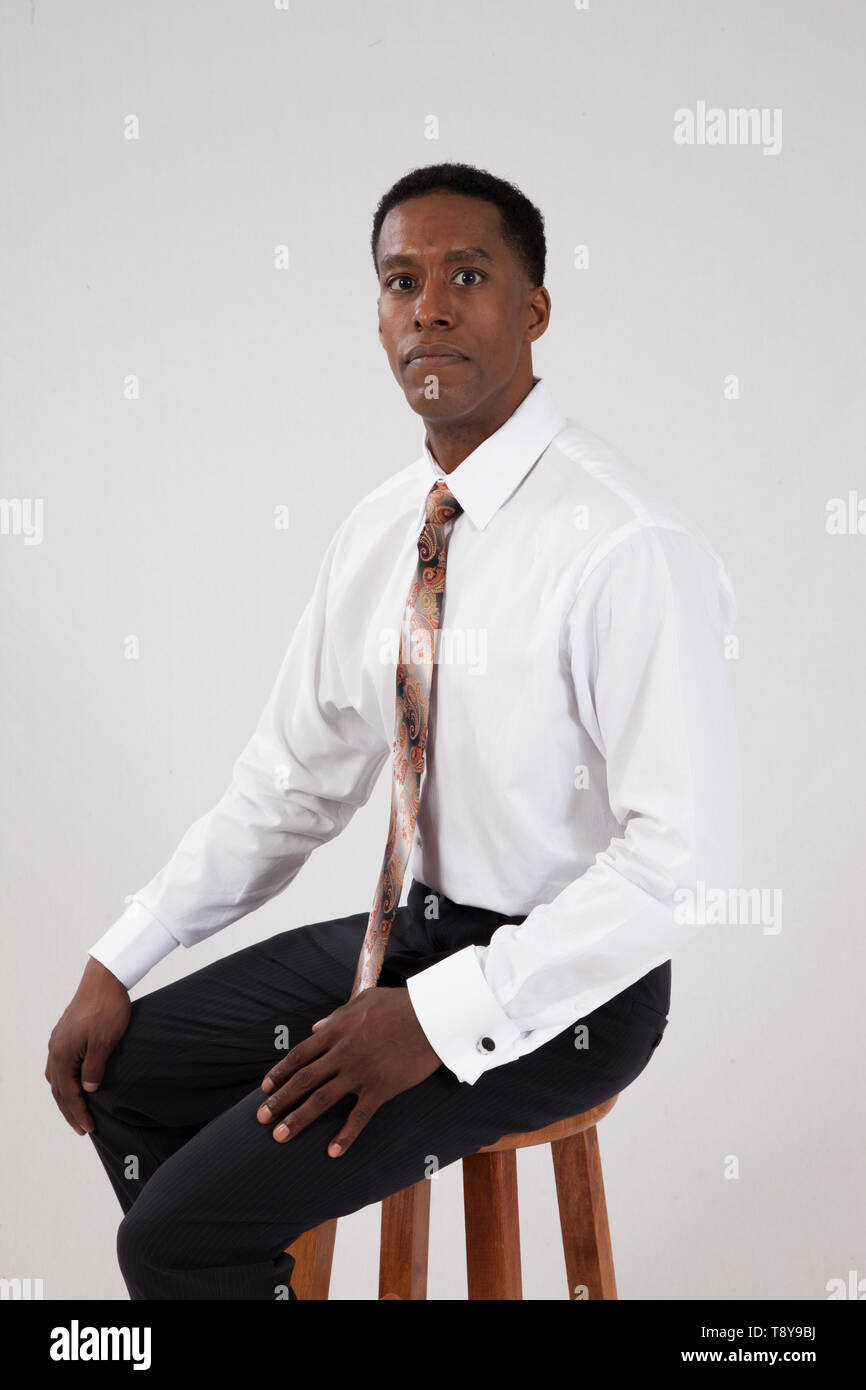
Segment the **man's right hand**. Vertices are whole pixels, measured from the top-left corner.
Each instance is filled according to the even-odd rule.
[[[80,983],[74,997],[51,1033],[48,1046],[48,1058],[44,1075],[49,1082],[57,1105],[72,1128],[80,1135],[92,1132],[94,1124],[81,1089],[95,1089],[102,1080],[107,1059],[128,1027],[131,1009],[128,990],[106,966],[90,956]]]

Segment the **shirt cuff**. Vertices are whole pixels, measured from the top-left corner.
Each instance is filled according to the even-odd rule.
[[[148,971],[180,944],[152,914],[134,899],[117,922],[89,949],[88,954],[102,963],[130,990]]]
[[[472,1084],[484,1073],[517,1057],[516,1044],[523,1035],[501,1006],[485,979],[475,947],[469,945],[408,978],[406,984],[418,1020],[433,1050],[460,1081]]]

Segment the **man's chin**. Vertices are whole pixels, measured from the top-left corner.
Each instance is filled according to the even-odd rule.
[[[427,378],[416,381],[403,379],[400,383],[408,405],[418,414],[429,419],[444,419],[459,416],[465,413],[468,408],[465,391],[459,391],[433,374],[429,374]]]

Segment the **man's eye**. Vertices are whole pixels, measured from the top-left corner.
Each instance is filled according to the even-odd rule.
[[[393,276],[386,280],[386,287],[396,286],[397,282],[406,281],[411,281],[415,278],[405,273]],[[484,278],[482,273],[472,268],[464,268],[454,273],[459,276],[468,275]]]
[[[459,276],[460,275],[469,275],[480,276],[481,273],[474,269],[470,268],[466,268],[457,272]]]

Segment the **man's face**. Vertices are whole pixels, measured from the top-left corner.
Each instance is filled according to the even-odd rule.
[[[546,301],[546,291],[532,288],[517,256],[501,237],[499,208],[483,200],[441,190],[397,204],[384,218],[378,242],[379,286],[378,313],[379,335],[395,377],[413,410],[427,419],[446,420],[469,416],[492,396],[506,391],[533,339],[545,330],[536,324],[539,292]],[[407,361],[410,352],[424,344],[450,348],[460,354]]]

